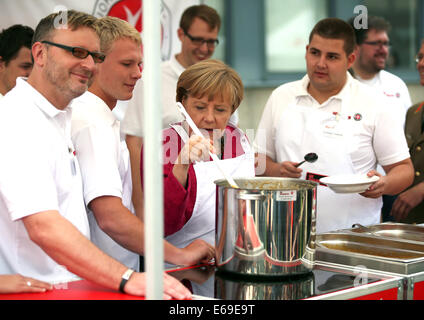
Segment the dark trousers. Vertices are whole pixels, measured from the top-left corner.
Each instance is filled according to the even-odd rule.
[[[395,221],[393,217],[390,214],[393,204],[397,197],[398,196],[383,195],[383,199],[382,216],[382,222],[393,222]]]

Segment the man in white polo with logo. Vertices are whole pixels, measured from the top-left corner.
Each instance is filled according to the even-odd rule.
[[[404,126],[407,110],[412,104],[408,89],[404,81],[397,76],[385,70],[390,51],[390,44],[389,33],[391,28],[390,23],[381,17],[372,16],[368,16],[365,21],[360,21],[356,17],[352,17],[349,22],[354,29],[356,38],[357,45],[355,51],[357,57],[352,67],[354,77],[361,82],[372,87],[377,93],[381,93],[384,97],[386,106],[388,112],[394,112]],[[393,218],[390,214],[391,209],[396,196],[383,195],[382,222],[393,220]],[[378,171],[383,174],[384,172],[379,166]],[[366,22],[366,29],[363,24]]]
[[[385,70],[390,51],[390,41],[388,33],[390,32],[391,26],[386,20],[380,17],[370,16],[367,19],[367,29],[357,20],[355,24],[355,16],[348,21],[354,29],[356,38],[357,45],[355,51],[356,59],[352,67],[354,77],[361,82],[368,85],[382,93],[386,97],[388,102],[392,103],[399,111],[399,115],[404,124],[407,109],[412,105],[408,89],[404,81],[397,76]]]
[[[265,176],[270,176],[300,178],[317,181],[322,177],[343,174],[361,174],[371,176],[379,176],[379,180],[371,185],[368,190],[360,194],[337,194],[325,185],[318,185],[316,226],[319,233],[352,227],[354,223],[369,225],[379,222],[383,194],[395,194],[403,190],[413,182],[413,169],[401,124],[391,113],[385,112],[380,99],[367,87],[351,77],[348,71],[355,60],[354,48],[355,44],[354,32],[350,25],[342,20],[334,18],[320,20],[311,32],[306,52],[307,75],[301,80],[282,85],[273,91],[266,105],[256,133],[255,142],[256,151],[266,158]],[[300,167],[295,166],[310,152],[318,153],[318,160],[313,163],[305,163]],[[375,170],[377,163],[381,164],[386,172],[384,177]]]
[[[130,271],[126,266],[103,252],[90,241],[90,230],[84,204],[81,175],[71,135],[72,100],[86,92],[96,71],[98,63],[102,63],[106,57],[100,51],[99,39],[95,27],[97,18],[84,13],[71,10],[49,15],[41,20],[35,30],[31,52],[34,59],[33,69],[28,79],[18,78],[16,85],[0,102],[0,149],[4,151],[0,159],[0,274],[20,274],[51,283],[74,281],[77,275],[104,287],[134,295],[146,295],[146,274]],[[164,297],[184,299],[191,296],[188,290],[175,279],[164,273]],[[58,28],[57,20],[65,20],[65,13],[67,24]],[[31,279],[26,284],[32,286]]]

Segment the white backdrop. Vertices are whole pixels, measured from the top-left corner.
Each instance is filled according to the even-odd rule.
[[[22,24],[35,28],[40,19],[55,11],[66,9],[72,9],[92,14],[97,17],[108,15],[117,16],[128,21],[140,31],[141,31],[142,12],[141,8],[143,0],[0,0],[0,29],[6,28],[14,24]],[[177,37],[177,30],[179,26],[179,20],[184,9],[189,6],[203,2],[200,0],[162,0],[161,13],[162,35],[162,51],[161,49],[162,60],[168,60],[171,55],[180,51],[180,42]]]

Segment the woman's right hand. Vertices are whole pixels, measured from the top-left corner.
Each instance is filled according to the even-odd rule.
[[[193,162],[198,161],[208,161],[210,156],[209,152],[215,153],[215,149],[214,149],[212,141],[196,135],[192,135],[188,141],[184,146],[181,151],[178,158],[178,164],[188,165]]]
[[[187,186],[188,172],[190,163],[197,161],[205,161],[209,160],[209,151],[215,153],[215,150],[213,146],[211,141],[204,138],[196,135],[192,135],[180,152],[177,161],[173,167],[172,172],[175,177],[184,188],[188,187]]]

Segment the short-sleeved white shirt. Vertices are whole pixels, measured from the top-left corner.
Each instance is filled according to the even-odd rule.
[[[276,162],[289,161],[299,161],[303,159],[283,159],[279,156],[279,152],[275,146],[275,133],[285,109],[291,105],[298,104],[306,107],[319,108],[323,111],[332,112],[340,112],[341,104],[345,103],[350,111],[362,115],[364,121],[360,121],[361,125],[355,133],[358,148],[350,154],[355,172],[365,173],[376,168],[377,163],[383,166],[392,164],[409,158],[409,152],[401,125],[392,112],[387,112],[387,107],[382,102],[382,98],[378,96],[368,87],[347,74],[347,83],[339,93],[320,105],[308,92],[309,79],[307,75],[301,80],[284,84],[273,91],[266,105],[256,133],[254,147],[256,151],[267,155]],[[293,128],[286,128],[286,130],[296,130],[296,122],[292,121]]]
[[[49,101],[22,78],[18,78],[16,85],[0,102],[0,148],[2,152],[0,159],[0,274],[18,273],[45,281],[54,282],[66,281],[75,277],[52,260],[40,247],[30,240],[21,218],[44,211],[55,210],[68,220],[86,237],[90,237],[88,222],[83,199],[81,177],[78,164],[74,155],[70,132],[71,114],[70,105],[62,111],[54,107]]]
[[[183,121],[183,117],[176,107],[176,88],[179,76],[184,72],[185,68],[177,61],[174,55],[170,60],[166,61],[161,64],[162,117],[162,129],[168,128],[170,124]],[[141,137],[145,135],[143,126],[144,82],[142,77],[137,83],[134,89],[133,96],[128,102],[124,118],[121,125],[121,129],[123,133],[130,135]],[[236,124],[238,123],[238,113],[236,109],[230,119],[231,123]]]
[[[123,205],[134,213],[131,199],[132,191],[131,171],[129,155],[124,136],[120,134],[120,123],[112,112],[102,99],[90,92],[86,93],[73,101],[72,127],[72,140],[74,144],[83,179],[84,199],[87,206],[93,199],[103,196],[115,196],[121,198]],[[139,270],[139,255],[121,246],[100,229],[92,212],[87,208],[92,240],[100,249],[130,268]]]
[[[356,79],[365,84],[368,85],[382,93],[385,98],[387,102],[393,104],[398,112],[399,112],[398,117],[402,120],[402,124],[404,124],[406,116],[406,112],[412,104],[412,103],[408,89],[405,83],[402,79],[395,75],[384,70],[382,70],[376,74],[375,77],[369,80],[365,80],[356,75]]]

